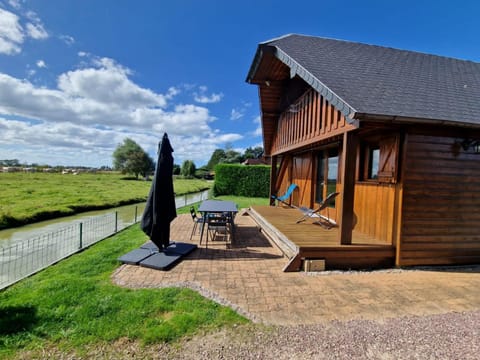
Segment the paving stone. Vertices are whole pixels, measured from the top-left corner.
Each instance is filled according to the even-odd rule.
[[[440,314],[450,312],[472,311],[480,309],[480,266],[473,270],[433,271],[428,269],[379,271],[368,272],[284,273],[282,269],[288,261],[276,247],[259,231],[251,231],[257,226],[249,216],[238,216],[235,220],[237,224],[236,242],[231,244],[220,241],[209,241],[208,248],[199,244],[199,236],[193,236],[191,243],[199,245],[198,249],[186,257],[172,269],[166,272],[132,265],[121,265],[112,275],[112,281],[120,286],[132,288],[150,288],[170,286],[189,286],[216,300],[220,299],[251,319],[258,320],[266,324],[291,325],[324,323],[332,320],[371,319],[380,321],[387,318],[414,315]],[[171,230],[172,238],[188,244],[193,224],[190,215],[180,215],[172,223]]]

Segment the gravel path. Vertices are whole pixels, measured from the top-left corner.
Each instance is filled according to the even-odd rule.
[[[252,329],[217,333],[203,337],[197,337],[184,343],[181,349],[172,349],[165,354],[165,358],[194,359],[354,359],[480,359],[480,311],[466,313],[452,313],[441,315],[391,319],[380,322],[360,320],[343,322],[331,322],[324,325],[268,328],[256,327]]]
[[[45,349],[40,358],[45,359],[193,359],[273,359],[277,360],[296,359],[376,359],[389,360],[418,359],[447,359],[476,360],[480,359],[480,311],[461,313],[450,313],[439,315],[397,318],[380,321],[354,320],[344,322],[334,321],[319,325],[305,326],[281,326],[269,327],[252,324],[196,336],[179,344],[170,345],[164,344],[144,347],[135,342],[125,339],[91,349],[88,353],[80,355],[63,353],[57,349]],[[26,354],[20,358],[27,359],[39,359],[38,353],[33,357]]]

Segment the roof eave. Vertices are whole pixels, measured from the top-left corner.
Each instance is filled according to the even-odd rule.
[[[358,121],[367,121],[397,124],[403,124],[407,123],[414,124],[422,124],[439,125],[460,127],[469,128],[480,128],[480,123],[468,122],[456,121],[441,119],[423,118],[403,116],[387,115],[380,114],[360,113],[355,113],[353,116],[354,119]]]
[[[332,90],[296,61],[281,49],[275,46],[275,56],[290,68],[290,77],[293,78],[296,74],[301,78],[322,96],[332,105],[344,115],[349,123],[353,123],[354,115],[356,110]]]

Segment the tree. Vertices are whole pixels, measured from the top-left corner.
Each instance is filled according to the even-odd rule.
[[[261,157],[262,157],[263,153],[264,153],[263,148],[258,146],[254,148],[250,147],[247,148],[244,153],[244,158],[247,159],[257,159]]]
[[[225,152],[225,158],[220,162],[224,163],[230,163],[228,164],[237,163],[242,163],[244,160],[244,158],[242,154],[232,149],[227,149]]]
[[[173,175],[180,175],[181,171],[181,169],[180,165],[176,164],[174,164],[173,167]]]
[[[114,169],[120,171],[124,174],[133,174],[138,179],[139,175],[146,177],[154,168],[154,161],[136,142],[129,138],[125,138],[123,144],[119,144],[113,153],[114,165]]]
[[[181,171],[181,175],[188,178],[194,177],[196,169],[196,167],[193,161],[191,160],[185,160],[182,165]]]
[[[215,168],[216,165],[222,162],[225,157],[225,151],[222,149],[216,149],[213,153],[206,167],[211,171]]]

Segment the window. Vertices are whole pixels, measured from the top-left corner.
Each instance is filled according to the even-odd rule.
[[[370,179],[378,179],[379,165],[380,154],[380,150],[379,146],[370,146],[368,150],[368,171],[367,178]]]
[[[371,138],[363,142],[362,147],[362,156],[361,163],[360,180],[367,181],[374,181],[384,183],[395,183],[397,180],[398,153],[399,143],[399,135],[389,135],[375,138]]]
[[[318,153],[317,162],[317,172],[315,200],[316,203],[321,203],[327,195],[332,192],[336,192],[336,189],[338,177],[338,166],[339,164],[338,149],[328,149],[330,150],[325,150]],[[330,206],[335,208],[335,201],[332,201]]]

